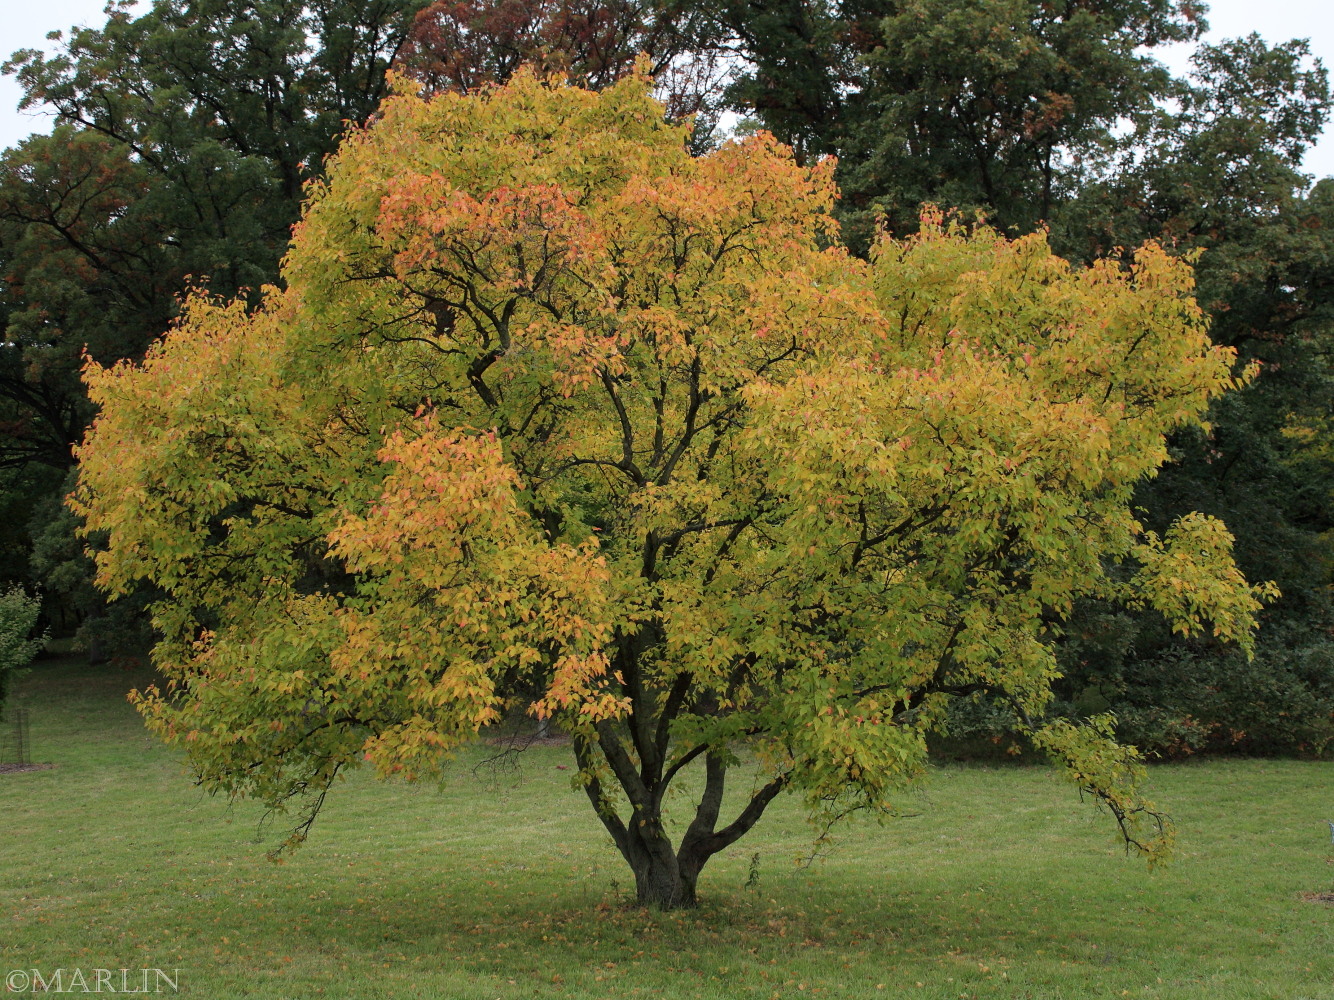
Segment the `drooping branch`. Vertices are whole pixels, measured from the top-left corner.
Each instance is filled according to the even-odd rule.
[[[305,841],[321,810],[329,791],[344,765],[340,762],[334,764],[330,771],[318,784],[318,789],[313,800],[304,811],[301,821],[295,825],[286,840],[267,854],[271,861],[276,859],[285,851]],[[310,795],[311,791],[307,784],[303,783],[294,787],[291,797],[304,797]],[[271,816],[275,810],[269,809],[264,818]]]
[[[599,819],[612,837],[618,848],[623,854],[627,849],[627,831],[624,823],[616,812],[610,798],[606,793],[597,777],[592,756],[583,738],[576,735],[572,742],[584,789]]]

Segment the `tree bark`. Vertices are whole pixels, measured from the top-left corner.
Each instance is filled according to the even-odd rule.
[[[726,766],[721,755],[710,752],[705,754],[705,787],[693,820],[675,849],[663,826],[661,805],[670,775],[645,796],[642,783],[631,783],[631,812],[628,822],[622,820],[605,795],[600,783],[592,777],[584,788],[635,878],[637,904],[664,911],[698,906],[697,886],[699,875],[710,858],[739,839],[753,827],[769,804],[786,785],[789,776],[782,774],[758,790],[732,823],[720,830],[716,828],[722,799]],[[575,741],[576,755],[582,769],[588,770],[590,748]]]
[[[664,836],[654,842],[633,845],[626,857],[634,873],[636,886],[636,900],[639,905],[653,909],[668,910],[696,907],[698,903],[696,888],[701,864],[697,866],[685,865]]]

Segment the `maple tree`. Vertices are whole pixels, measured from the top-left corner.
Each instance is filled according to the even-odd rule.
[[[1074,268],[1051,253],[1041,233],[1016,240],[927,218],[914,238],[881,242],[869,263],[834,245],[832,161],[803,166],[765,133],[692,158],[687,127],[668,122],[641,75],[594,93],[521,71],[506,86],[424,100],[403,91],[345,141],[312,193],[284,265],[284,282],[253,306],[198,293],[142,364],[88,365],[85,376],[100,413],[79,453],[83,477],[72,504],[109,543],[98,556],[100,585],[124,593],[145,579],[167,596],[155,606],[156,660],[169,683],[136,696],[152,730],[185,749],[203,787],[283,806],[307,801],[291,842],[304,838],[328,789],[346,767],[417,778],[436,774],[445,754],[514,707],[558,720],[573,742],[579,784],[634,873],[641,903],[690,906],[705,862],[746,833],[780,792],[800,792],[821,819],[878,811],[923,772],[926,740],[951,698],[986,689],[1037,719],[1056,673],[1050,639],[1075,597],[1096,594],[1162,610],[1182,631],[1206,629],[1246,646],[1264,588],[1251,588],[1232,565],[1227,530],[1210,517],[1184,516],[1159,537],[1136,524],[1130,491],[1164,461],[1167,432],[1199,421],[1208,400],[1236,384],[1229,350],[1210,345],[1186,265],[1148,244],[1129,262]],[[1137,790],[1140,761],[1099,721],[1033,725],[1031,736],[1113,812],[1129,844],[1157,858],[1171,833]],[[690,771],[700,792],[675,841],[665,796]]]

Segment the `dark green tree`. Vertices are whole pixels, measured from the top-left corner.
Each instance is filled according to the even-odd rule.
[[[801,162],[823,154],[843,154],[842,133],[845,95],[860,79],[858,39],[868,40],[872,33],[861,23],[877,16],[875,12],[818,0],[725,0],[717,7],[719,18],[746,64],[729,86],[726,97],[730,104],[791,147]]]
[[[316,175],[348,122],[362,122],[374,111],[385,91],[385,70],[398,52],[422,0],[157,0],[148,13],[132,18],[129,3],[112,3],[104,27],[75,29],[54,56],[23,50],[6,66],[25,88],[25,105],[50,104],[61,121],[108,138],[149,175],[143,195],[158,207],[166,242],[179,253],[183,268],[224,292],[271,281],[298,214],[304,183]]]
[[[0,262],[5,278],[1,308],[7,349],[0,354],[0,405],[7,415],[0,441],[0,467],[20,469],[36,462],[62,473],[73,465],[71,450],[90,416],[77,375],[84,351],[101,360],[138,355],[154,331],[164,330],[173,312],[173,296],[184,276],[178,244],[165,230],[170,226],[150,194],[154,175],[122,145],[94,131],[61,124],[52,136],[35,136],[0,155]]]
[[[843,179],[852,203],[872,208],[898,230],[913,225],[920,202],[933,201],[969,212],[981,211],[1002,228],[1022,233],[1048,221],[1084,178],[1090,162],[1102,161],[1115,146],[1117,124],[1144,118],[1171,89],[1171,76],[1151,53],[1158,44],[1195,40],[1203,27],[1199,5],[1185,0],[909,0],[891,5],[878,27],[877,45],[864,58],[866,83],[850,103]]]
[[[51,532],[69,534],[65,519],[51,500],[73,463],[71,446],[79,441],[92,414],[77,375],[85,353],[102,364],[139,356],[172,323],[180,293],[189,284],[229,296],[274,281],[308,181],[316,177],[347,126],[367,120],[386,91],[385,70],[399,53],[422,0],[156,0],[142,15],[127,1],[109,3],[105,25],[73,30],[50,55],[30,50],[16,53],[4,70],[16,75],[25,92],[24,105],[54,107],[58,124],[53,136],[34,136],[0,156],[0,313],[7,348],[0,359],[0,471],[6,470],[4,506],[31,520],[27,532],[3,539],[6,549],[26,557],[38,537],[57,551],[68,547]],[[39,559],[43,566],[71,564],[63,559]]]
[[[852,0],[837,4],[801,0],[724,3],[720,11],[748,65],[728,93],[736,107],[803,153],[839,155],[845,234],[855,249],[868,245],[873,224],[883,219],[896,233],[913,230],[923,201],[984,213],[1001,229],[1023,233],[1048,220],[1094,168],[1111,160],[1124,122],[1144,119],[1174,89],[1171,75],[1153,56],[1154,46],[1196,39],[1205,27],[1202,4],[1181,0]]]
[[[1328,640],[1334,625],[1330,596],[1334,518],[1334,453],[1326,446],[1329,415],[1334,409],[1334,179],[1310,187],[1300,163],[1329,116],[1330,98],[1326,75],[1301,41],[1271,47],[1255,36],[1201,48],[1177,106],[1148,120],[1118,171],[1085,190],[1066,216],[1060,238],[1090,255],[1153,236],[1197,252],[1198,297],[1212,318],[1212,336],[1260,369],[1250,387],[1214,407],[1211,432],[1182,435],[1174,442],[1174,462],[1138,495],[1148,523],[1162,525],[1182,510],[1205,509],[1234,526],[1238,563],[1250,579],[1274,579],[1285,596],[1268,610],[1253,663],[1207,643],[1181,641],[1142,616],[1109,615],[1106,608],[1093,610],[1066,659],[1070,697],[1094,690],[1120,713],[1129,739],[1175,752],[1212,748],[1313,753],[1334,745],[1334,662]]]

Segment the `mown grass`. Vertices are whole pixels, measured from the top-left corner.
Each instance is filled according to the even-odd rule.
[[[0,776],[0,974],[9,969],[179,968],[180,993],[204,998],[421,997],[479,1000],[534,998],[982,998],[1257,998],[1334,1000],[1334,907],[1303,901],[1302,892],[1334,890],[1334,852],[1324,820],[1334,818],[1334,764],[1309,762],[1225,761],[1153,769],[1155,791],[1180,826],[1180,850],[1171,866],[1151,873],[1116,847],[1109,822],[1044,768],[941,767],[896,822],[846,828],[832,854],[803,869],[813,837],[794,800],[778,802],[756,831],[706,868],[698,912],[660,914],[625,906],[629,875],[570,779],[568,750],[533,747],[514,773],[481,767],[482,748],[460,758],[445,789],[379,783],[359,773],[332,794],[310,843],[280,866],[264,859],[284,830],[260,825],[262,809],[202,797],[183,775],[178,756],[147,737],[123,696],[144,674],[63,661],[40,662],[16,692],[30,710],[35,759],[53,761],[54,770]]]

